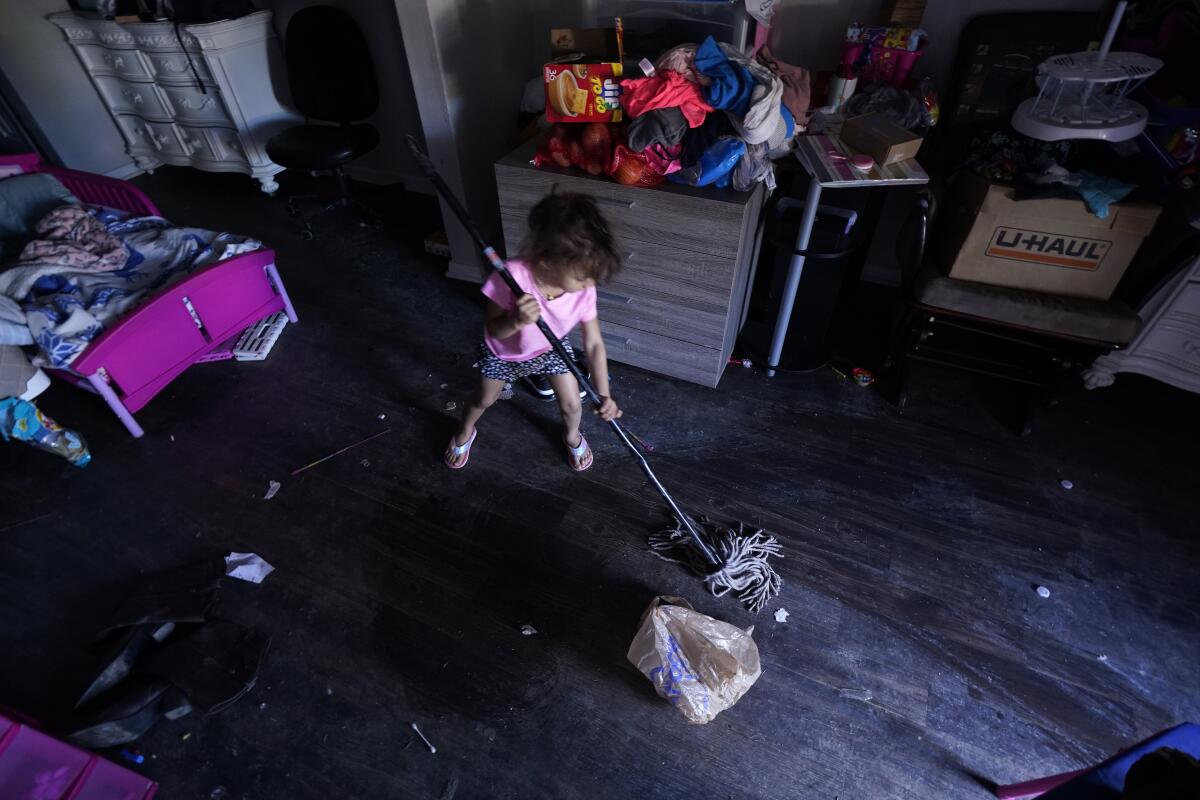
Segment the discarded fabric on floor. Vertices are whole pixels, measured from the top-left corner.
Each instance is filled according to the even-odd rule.
[[[627,659],[652,682],[658,694],[672,703],[691,723],[704,724],[737,702],[753,685],[761,673],[759,653],[751,637],[752,628],[745,631],[696,611],[686,599],[660,595],[652,601],[643,616],[637,633],[628,652]]]

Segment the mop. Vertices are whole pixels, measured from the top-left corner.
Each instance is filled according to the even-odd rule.
[[[703,515],[694,519],[685,514],[660,481],[621,423],[614,418],[607,423],[636,459],[640,468],[674,515],[676,525],[648,536],[648,545],[655,555],[665,560],[685,565],[702,578],[712,595],[721,597],[731,593],[752,612],[758,612],[781,588],[781,579],[769,562],[770,556],[782,557],[781,547],[775,538],[760,530],[749,530],[739,522],[736,528],[711,521]],[[477,243],[491,266],[504,280],[516,298],[525,293],[506,268],[505,263],[485,240],[466,210],[444,181],[429,158],[420,148],[413,137],[406,138],[415,158],[441,197]],[[535,323],[596,408],[602,406],[602,398],[572,359],[544,320],[540,318]]]

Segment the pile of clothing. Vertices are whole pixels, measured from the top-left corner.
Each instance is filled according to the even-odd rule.
[[[642,185],[667,179],[689,185],[727,187],[743,192],[759,181],[774,189],[773,159],[786,153],[792,137],[807,125],[810,96],[809,72],[777,60],[765,47],[752,58],[709,36],[703,43],[678,45],[660,56],[651,76],[622,80],[621,105],[630,119],[626,142],[615,145],[613,161],[641,164],[639,178]]]

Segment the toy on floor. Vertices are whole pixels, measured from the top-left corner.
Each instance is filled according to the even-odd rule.
[[[91,754],[50,736],[14,712],[2,708],[0,712],[0,797],[9,798],[86,799],[151,800],[157,792],[158,783],[99,756]]]
[[[91,461],[91,454],[82,436],[75,431],[61,427],[52,419],[42,413],[32,402],[14,397],[0,399],[0,435],[6,442],[14,439],[25,442],[36,448],[61,456],[74,466],[85,467]]]

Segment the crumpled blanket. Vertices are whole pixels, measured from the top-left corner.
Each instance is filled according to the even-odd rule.
[[[25,345],[32,344],[33,340],[28,328],[25,313],[16,301],[0,294],[0,346],[9,345]]]
[[[655,144],[671,147],[679,143],[689,128],[688,124],[679,108],[672,107],[653,110],[631,120],[628,127],[628,148],[634,151],[641,151]]]
[[[646,160],[648,168],[653,170],[657,173],[665,176],[680,170],[681,166],[679,158],[683,148],[682,143],[677,143],[668,147],[658,144],[654,144],[640,151]]]
[[[773,147],[786,138],[786,126],[781,111],[783,84],[779,77],[765,66],[743,55],[731,45],[721,42],[720,47],[729,60],[738,64],[748,70],[755,83],[751,91],[748,108],[742,116],[729,111],[730,119],[738,133],[749,145],[774,140]]]
[[[1120,202],[1134,190],[1136,186],[1108,176],[1102,176],[1083,170],[1072,173],[1057,164],[1053,163],[1039,174],[1028,174],[1017,177],[1014,196],[1016,200],[1051,198],[1068,198],[1081,197],[1089,211],[1099,219],[1105,219],[1109,213],[1111,204]]]
[[[730,185],[730,174],[746,151],[747,145],[743,140],[735,136],[722,136],[713,141],[693,165],[684,167],[670,175],[668,179],[677,183],[695,186],[714,185],[720,189]]]
[[[737,191],[748,191],[755,182],[763,182],[769,191],[775,191],[776,183],[773,163],[770,158],[770,146],[766,143],[757,143],[747,146],[746,150],[734,167],[730,175],[732,187]]]
[[[689,127],[697,127],[703,123],[705,116],[714,109],[702,96],[699,87],[677,72],[665,70],[650,77],[621,80],[621,105],[631,117],[637,117],[655,109],[673,107],[678,107],[687,121]]]
[[[686,169],[693,166],[699,162],[703,155],[716,140],[722,137],[734,137],[736,134],[727,116],[723,114],[710,114],[701,127],[689,130],[682,140],[683,148],[680,157],[682,167]]]
[[[698,48],[694,57],[694,68],[697,73],[708,78],[709,82],[705,87],[703,93],[705,99],[715,108],[727,110],[733,115],[742,116],[747,112],[755,84],[754,78],[745,66],[733,60],[718,45],[713,37],[709,36]]]
[[[682,74],[686,79],[701,86],[707,86],[713,81],[709,77],[695,70],[694,61],[697,49],[697,45],[693,43],[686,43],[675,46],[664,52],[655,63],[656,70],[670,69]]]
[[[84,208],[78,205],[69,204],[57,207],[44,216],[35,226],[37,237],[26,244],[18,259],[18,263],[43,263],[96,271],[118,270],[125,265],[128,254],[119,238],[114,236]]]
[[[159,217],[133,217],[106,225],[107,232],[121,240],[129,255],[122,269],[103,272],[53,263],[21,262],[0,272],[0,293],[17,301],[23,308],[30,333],[41,351],[34,359],[35,365],[65,368],[104,330],[145,300],[200,268],[233,256],[261,248],[261,242],[246,237],[196,228],[178,227]]]
[[[804,68],[782,62],[773,55],[768,47],[764,46],[757,54],[756,59],[778,76],[783,84],[782,101],[791,113],[796,123],[802,130],[806,127],[809,117],[808,113],[811,101],[811,86],[810,73]]]

